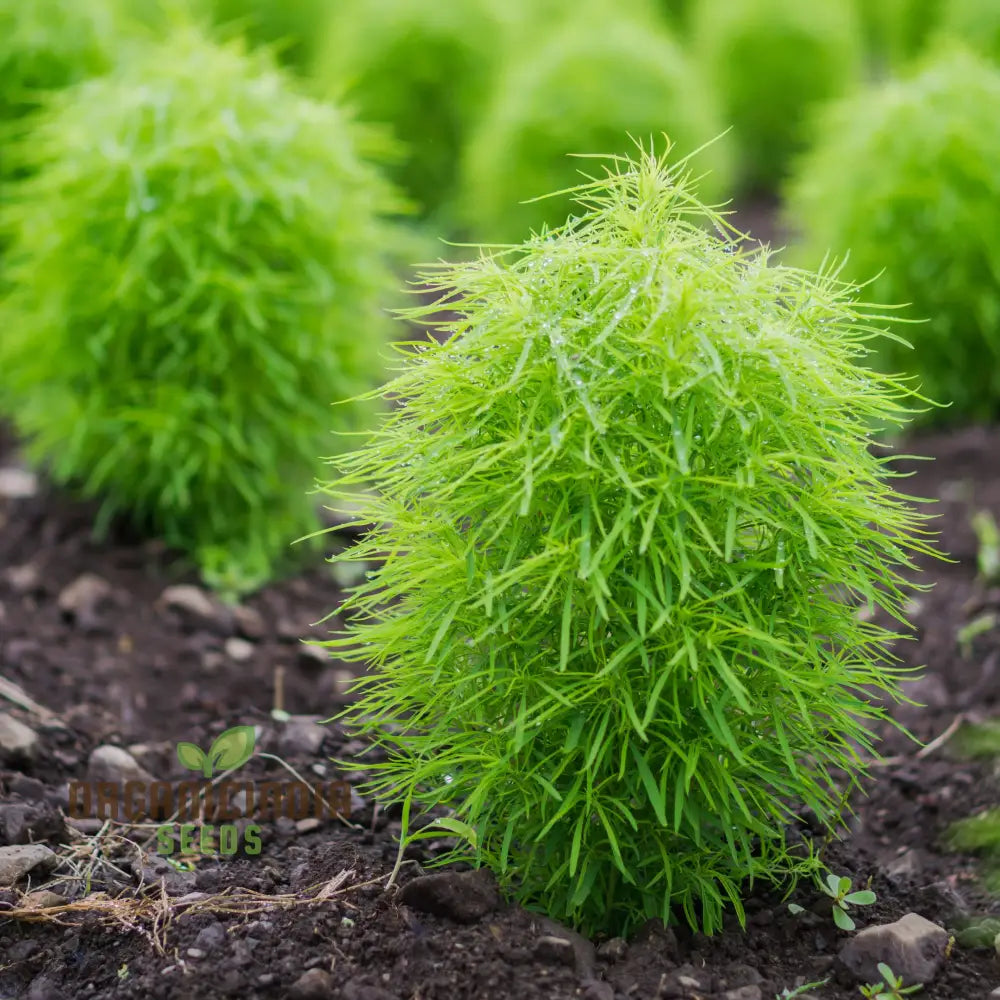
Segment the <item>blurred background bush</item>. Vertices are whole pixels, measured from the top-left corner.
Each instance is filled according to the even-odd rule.
[[[139,112],[166,37],[181,23],[194,20],[210,48],[245,44],[244,85],[278,74],[281,85],[261,104],[261,120],[281,119],[299,134],[298,165],[279,149],[278,128],[247,128],[218,147],[203,135],[181,158],[172,144],[176,180],[160,186],[148,251],[180,233],[192,246],[242,240],[241,213],[210,207],[266,200],[265,170],[241,172],[234,163],[272,163],[311,211],[314,230],[349,212],[357,193],[395,183],[412,202],[407,221],[379,231],[380,253],[348,226],[330,234],[327,250],[287,255],[261,231],[226,263],[233,284],[256,282],[258,299],[272,310],[253,335],[295,366],[324,362],[296,391],[302,409],[327,412],[356,379],[337,380],[380,335],[368,307],[351,314],[354,282],[365,286],[365,300],[385,307],[410,276],[400,261],[475,252],[455,244],[513,242],[564,220],[568,199],[529,200],[603,170],[601,162],[568,154],[622,153],[667,132],[679,158],[708,143],[689,163],[706,200],[731,204],[758,235],[777,233],[793,260],[850,260],[843,275],[868,283],[859,294],[907,305],[905,315],[927,323],[897,328],[916,348],[884,351],[883,364],[921,377],[928,392],[954,407],[929,413],[936,420],[993,419],[1000,405],[994,370],[1000,295],[1000,168],[995,150],[1000,4],[993,0],[283,0],[0,0],[0,204],[8,223],[1,236],[0,308],[6,309],[0,340],[9,344],[49,328],[77,338],[80,288],[95,281],[71,255],[71,237],[91,258],[147,267],[123,235],[135,192],[122,180],[97,181],[124,148],[138,172],[154,170],[164,134]],[[297,312],[295,288],[318,288],[341,268],[353,245],[352,278],[332,293],[340,312],[337,343]],[[71,195],[78,199],[78,230],[59,230],[68,270],[62,283],[52,277],[53,244],[25,234],[29,210],[57,222]],[[113,375],[101,351],[76,350],[72,379],[59,375],[76,393]],[[51,423],[35,453],[47,459],[80,443],[67,420]],[[372,159],[354,147],[352,118],[391,137]],[[107,314],[107,331],[127,339],[143,307],[136,299]],[[53,116],[77,113],[89,115],[68,146],[53,145]],[[221,121],[233,105],[229,91],[207,89],[197,95],[201,114],[215,101]],[[215,202],[182,207],[190,192],[187,171],[198,171]],[[0,405],[11,419],[16,387],[11,366],[0,374]],[[92,180],[83,195],[66,185],[73,171]],[[329,108],[331,134],[322,136],[311,118]],[[273,265],[288,281],[282,288],[257,267],[281,259]],[[193,387],[204,356],[194,351],[187,362]],[[138,447],[117,461],[141,463]],[[372,216],[399,207],[390,197]],[[275,387],[263,379],[260,406]],[[87,80],[118,80],[99,91]],[[41,433],[21,416],[23,434]],[[177,323],[196,322],[178,306]]]

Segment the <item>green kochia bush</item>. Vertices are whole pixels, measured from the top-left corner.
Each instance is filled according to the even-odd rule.
[[[888,631],[855,613],[858,598],[900,617],[902,566],[926,546],[919,516],[889,487],[887,466],[868,449],[871,427],[904,421],[907,390],[861,366],[874,330],[849,289],[830,278],[768,264],[766,251],[742,252],[666,161],[646,153],[581,194],[582,220],[504,255],[441,268],[428,276],[443,292],[442,302],[410,312],[411,319],[440,317],[444,343],[425,344],[384,391],[403,402],[366,446],[334,462],[343,483],[372,485],[359,519],[380,525],[344,559],[385,561],[343,604],[348,626],[328,645],[375,668],[346,718],[388,752],[369,789],[407,805],[450,805],[475,836],[477,854],[521,900],[590,931],[622,932],[675,906],[692,922],[716,930],[727,901],[739,911],[742,879],[781,880],[816,863],[788,849],[783,830],[800,803],[833,827],[840,817],[834,771],[860,776],[873,739],[864,721],[885,717],[870,690],[896,695],[899,668],[887,662]]]
[[[824,0],[820,3],[797,0],[702,0],[694,7],[692,30],[696,49],[720,94],[727,125],[733,126],[742,157],[743,182],[746,186],[773,189],[785,173],[790,155],[798,148],[804,121],[813,105],[849,91],[860,77],[863,63],[863,38],[852,0]]]
[[[338,97],[345,96],[365,120],[389,124],[408,149],[408,155],[395,178],[426,211],[436,210],[452,193],[457,157],[467,127],[478,113],[505,40],[509,21],[507,5],[500,0],[467,0],[443,3],[438,0],[343,0],[334,5],[317,52],[315,73],[321,89]]]
[[[1000,414],[1000,134],[996,126],[1000,97],[1000,71],[968,52],[950,51],[934,55],[915,76],[835,105],[817,124],[818,145],[802,159],[790,191],[791,219],[805,231],[801,259],[816,263],[827,253],[847,255],[846,273],[857,280],[883,273],[865,289],[872,301],[910,303],[906,316],[929,321],[906,329],[914,351],[890,340],[882,343],[881,364],[892,370],[908,369],[919,375],[924,393],[938,402],[953,402],[952,409],[932,409],[927,416],[940,420],[990,419]]]
[[[961,0],[881,0],[873,3],[869,0],[855,0],[861,22],[866,33],[876,69],[881,71],[902,66],[919,54],[943,14]],[[992,0],[981,0],[985,7]]]
[[[35,106],[45,92],[105,71],[111,66],[121,21],[119,3],[115,0],[87,0],[0,0],[0,122],[18,117]]]
[[[944,35],[967,42],[972,47],[995,62],[1000,64],[1000,5],[989,0],[950,0],[943,10],[941,21],[941,30]]]
[[[707,175],[702,187],[707,199],[728,197],[732,168],[731,147],[727,138],[717,138],[724,129],[705,81],[671,38],[637,14],[606,19],[591,17],[567,21],[498,80],[493,102],[480,120],[464,156],[460,216],[477,239],[489,242],[522,240],[532,228],[562,223],[571,204],[569,195],[524,204],[520,202],[579,184],[593,162],[572,157],[588,150],[626,151],[630,134],[640,137],[667,132],[684,154],[716,138],[697,161]]]
[[[117,72],[56,94],[12,154],[32,175],[10,186],[0,220],[11,241],[5,265],[7,291],[0,302],[0,383],[35,460],[46,464],[56,479],[104,500],[103,514],[125,513],[192,553],[212,581],[246,587],[268,576],[296,537],[316,527],[309,490],[320,453],[337,450],[329,426],[349,431],[370,415],[364,404],[330,405],[368,389],[381,378],[378,295],[385,284],[383,257],[389,233],[376,214],[395,207],[396,198],[358,149],[379,146],[338,110],[295,95],[264,55],[245,55],[238,43],[218,48],[193,29],[182,29]]]
[[[203,7],[208,9],[219,24],[241,24],[248,39],[253,43],[273,46],[284,62],[303,72],[309,71],[315,52],[315,44],[329,10],[335,5],[333,0],[197,0]]]

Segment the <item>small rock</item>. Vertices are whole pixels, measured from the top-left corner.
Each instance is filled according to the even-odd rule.
[[[215,600],[205,591],[193,585],[182,584],[168,587],[161,593],[160,604],[179,613],[189,628],[206,628],[220,635],[229,635],[233,632],[234,616],[230,610]]]
[[[321,821],[315,817],[307,817],[296,822],[296,829],[299,834],[305,834],[313,832],[321,827]]]
[[[305,630],[301,628],[288,618],[279,618],[275,626],[275,631],[279,641],[287,643],[300,643],[302,634]]]
[[[331,656],[326,648],[302,642],[298,650],[298,662],[300,666],[308,670],[323,669],[331,663]]]
[[[611,984],[603,981],[593,980],[586,980],[581,983],[584,992],[581,994],[582,1000],[614,1000],[615,996],[615,991]]]
[[[534,949],[534,955],[537,960],[547,962],[565,965],[571,967],[575,966],[575,957],[572,943],[564,938],[550,935],[545,935],[537,939]]]
[[[27,1000],[67,1000],[67,996],[55,981],[44,975],[39,975],[32,982],[27,995]]]
[[[760,987],[756,985],[746,985],[723,992],[720,996],[720,1000],[762,1000],[762,993]]]
[[[238,632],[245,638],[251,640],[260,640],[266,634],[266,626],[263,618],[260,613],[250,606],[239,605],[232,608],[232,613]]]
[[[279,747],[281,752],[292,755],[299,754],[312,756],[318,753],[328,730],[320,724],[321,716],[290,716],[279,735]]]
[[[292,1000],[325,1000],[332,995],[334,984],[331,974],[319,968],[313,968],[301,975],[289,988],[288,997]]]
[[[670,972],[664,974],[661,979],[658,991],[660,996],[670,998],[688,997],[691,993],[702,994],[711,992],[712,985],[711,974],[704,970],[700,971],[688,964]]]
[[[988,994],[988,1000],[1000,1000],[1000,987],[997,987]]]
[[[724,983],[719,986],[723,989],[734,990],[744,986],[757,986],[762,983],[764,978],[758,970],[743,963],[737,963],[726,967],[724,974]]]
[[[256,648],[253,643],[245,639],[235,637],[231,637],[226,640],[224,648],[227,656],[235,662],[245,662],[253,657]]]
[[[193,959],[201,959],[205,958],[207,953],[203,950],[195,947],[189,947],[186,952],[187,956]]]
[[[196,889],[198,873],[174,869],[163,857],[152,856],[148,865],[139,869],[137,876],[144,892],[151,894],[155,897],[160,895],[161,889],[171,898],[185,898],[191,895]]]
[[[28,563],[22,565],[11,567],[4,572],[3,579],[16,594],[23,595],[39,590],[43,579],[36,563]]]
[[[9,714],[0,712],[0,762],[15,766],[29,763],[36,756],[38,748],[38,736],[33,730]]]
[[[23,899],[22,906],[40,909],[46,909],[66,904],[67,901],[65,897],[53,891],[42,889],[27,894]]]
[[[16,801],[0,805],[0,843],[11,845],[32,843],[48,840],[62,841],[66,834],[66,829],[61,810],[46,801],[32,803]]]
[[[100,623],[99,613],[101,608],[112,596],[113,590],[110,584],[101,577],[91,573],[83,573],[60,592],[57,599],[58,606],[64,617],[78,626],[85,629],[93,628]]]
[[[938,881],[925,886],[920,887],[919,896],[934,913],[946,924],[961,922],[970,912],[969,904],[962,895],[953,885],[946,881]]]
[[[123,748],[106,744],[94,749],[89,758],[87,775],[90,782],[106,782],[116,784],[123,784],[129,781],[140,781],[151,783],[156,779],[147,771]]]
[[[589,979],[593,977],[596,958],[595,947],[591,941],[577,932],[549,919],[542,919],[541,928],[547,936],[566,941],[570,944],[573,956],[572,964],[581,978]]]
[[[369,986],[359,983],[355,980],[350,980],[341,987],[340,1000],[397,1000],[396,995],[376,986]]]
[[[14,467],[2,467],[0,471],[0,498],[9,499],[28,499],[34,497],[38,491],[38,480],[35,474],[25,469]]]
[[[596,953],[598,957],[606,961],[615,962],[619,961],[626,956],[628,949],[628,945],[624,938],[614,937],[603,943],[598,947]]]
[[[200,930],[195,938],[194,947],[209,952],[219,949],[226,943],[226,933],[222,925],[216,922],[208,925]]]
[[[416,910],[448,918],[461,923],[473,923],[500,906],[500,899],[493,876],[485,869],[468,872],[441,872],[417,877],[403,886],[400,895],[400,902]]]
[[[37,869],[45,871],[51,870],[57,864],[57,855],[46,846],[39,844],[0,847],[0,887],[12,886],[25,876]]]
[[[911,881],[920,873],[922,867],[919,849],[909,848],[894,858],[884,863],[883,868],[887,877],[898,885]]]
[[[866,927],[848,940],[840,950],[839,958],[844,967],[861,983],[877,982],[881,978],[876,965],[881,962],[887,964],[897,976],[902,976],[905,986],[931,982],[944,962],[949,938],[948,931],[918,914],[910,912],[892,923]]]

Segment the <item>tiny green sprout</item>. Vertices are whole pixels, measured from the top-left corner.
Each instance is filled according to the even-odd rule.
[[[890,967],[885,963],[878,963],[877,967],[882,979],[880,983],[861,985],[860,990],[866,1000],[899,1000],[904,996],[918,991],[923,988],[923,984],[917,984],[907,987],[903,987],[903,977],[895,975]]]
[[[876,894],[870,888],[852,892],[852,881],[849,876],[839,876],[829,872],[824,883],[820,883],[821,890],[833,900],[832,912],[834,921],[838,927],[845,931],[854,931],[856,924],[847,911],[851,905],[870,905],[876,901]]]
[[[127,963],[123,963],[117,970],[117,976],[119,980],[123,982],[128,979],[130,972]]]
[[[1000,531],[992,514],[984,509],[975,513],[971,520],[971,525],[976,535],[978,544],[977,555],[977,565],[980,576],[986,583],[993,583],[1000,580]]]
[[[977,638],[989,632],[1000,623],[1000,616],[995,612],[990,611],[979,615],[961,627],[956,632],[956,640],[964,659],[968,659],[971,654],[973,641]]]
[[[784,988],[780,993],[775,995],[775,1000],[795,1000],[806,996],[813,990],[825,985],[829,982],[829,977],[825,979],[803,984],[794,988]]]

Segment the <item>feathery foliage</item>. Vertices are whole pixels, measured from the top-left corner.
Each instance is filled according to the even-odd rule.
[[[882,342],[881,364],[894,371],[906,369],[919,375],[925,395],[952,408],[930,410],[927,420],[989,420],[1000,414],[1000,132],[995,125],[1000,101],[1000,70],[970,52],[952,49],[930,55],[911,78],[887,84],[834,105],[817,122],[817,145],[800,161],[789,193],[790,217],[805,231],[801,259],[812,265],[829,253],[848,256],[847,275],[863,280],[885,269],[865,290],[874,301],[909,303],[906,316],[929,321],[908,328],[912,351],[894,341]]]
[[[624,152],[629,148],[628,134],[640,137],[667,132],[685,154],[714,139],[699,161],[706,173],[702,191],[709,200],[727,196],[733,168],[729,138],[717,138],[724,129],[705,82],[674,40],[639,14],[608,19],[582,17],[565,21],[549,33],[547,40],[511,66],[495,87],[493,101],[480,119],[464,154],[459,214],[476,239],[488,242],[520,241],[543,224],[561,224],[571,206],[570,195],[519,204],[523,199],[536,198],[579,184],[585,163],[572,156],[593,148]]]
[[[238,42],[218,48],[189,26],[107,75],[54,95],[12,153],[29,175],[9,187],[0,222],[11,241],[5,263],[6,290],[0,302],[0,381],[11,416],[30,441],[30,454],[59,480],[104,501],[103,516],[126,514],[192,554],[211,582],[239,589],[259,583],[280,563],[290,542],[317,526],[308,491],[318,468],[316,454],[336,450],[329,428],[354,429],[370,417],[370,406],[329,404],[368,389],[381,379],[379,293],[388,285],[382,260],[390,232],[376,214],[396,207],[396,197],[358,151],[359,143],[375,152],[382,142],[360,131],[337,109],[295,95],[264,53],[246,55]]]
[[[96,0],[84,3],[68,0],[0,0],[0,123],[19,117],[36,105],[46,92],[106,71],[110,68],[119,31],[120,13],[118,0]]]
[[[1000,64],[1000,5],[989,0],[952,0],[942,8],[941,31],[943,35],[966,42],[972,47],[995,62]]]
[[[343,0],[333,7],[316,56],[315,75],[323,92],[348,100],[364,120],[391,125],[396,136],[407,145],[408,154],[393,177],[427,212],[438,208],[453,190],[457,157],[467,127],[479,112],[505,39],[510,8],[501,0],[467,0],[461,3],[442,3],[437,0]]]
[[[813,105],[848,92],[860,78],[863,61],[863,37],[852,0],[826,0],[822,3],[803,3],[799,0],[701,0],[692,11],[694,47],[717,91],[724,111],[725,125],[733,125],[740,152],[744,186],[773,189],[784,176],[790,157],[800,145],[803,126]]]
[[[855,0],[876,70],[882,72],[904,66],[919,54],[945,12],[956,0],[880,0]]]
[[[491,866],[520,900],[587,930],[621,934],[650,916],[666,920],[672,909],[712,932],[729,903],[739,912],[743,879],[777,880],[815,869],[816,859],[788,849],[785,826],[802,803],[832,827],[839,821],[841,796],[831,776],[841,768],[857,779],[873,739],[865,721],[886,717],[871,688],[896,696],[899,673],[884,647],[892,632],[855,614],[859,598],[902,620],[901,567],[927,548],[923,520],[890,486],[891,469],[868,449],[870,427],[906,421],[907,389],[860,366],[881,321],[834,278],[770,265],[767,250],[743,251],[720,217],[697,202],[684,169],[652,151],[613,160],[607,177],[577,191],[582,218],[505,254],[435,268],[426,277],[444,297],[406,315],[432,324],[446,340],[418,343],[384,393],[401,403],[364,447],[335,461],[341,484],[369,487],[358,521],[378,526],[339,560],[382,563],[340,608],[348,625],[327,644],[340,655],[372,666],[360,700],[341,717],[388,752],[368,787],[375,794],[416,806],[454,806],[453,828],[473,830],[474,858]]]
[[[282,61],[292,68],[303,73],[310,71],[315,54],[316,41],[328,11],[335,5],[329,0],[198,0],[210,11],[216,22],[222,25],[242,25],[246,37],[252,44],[272,46]]]

